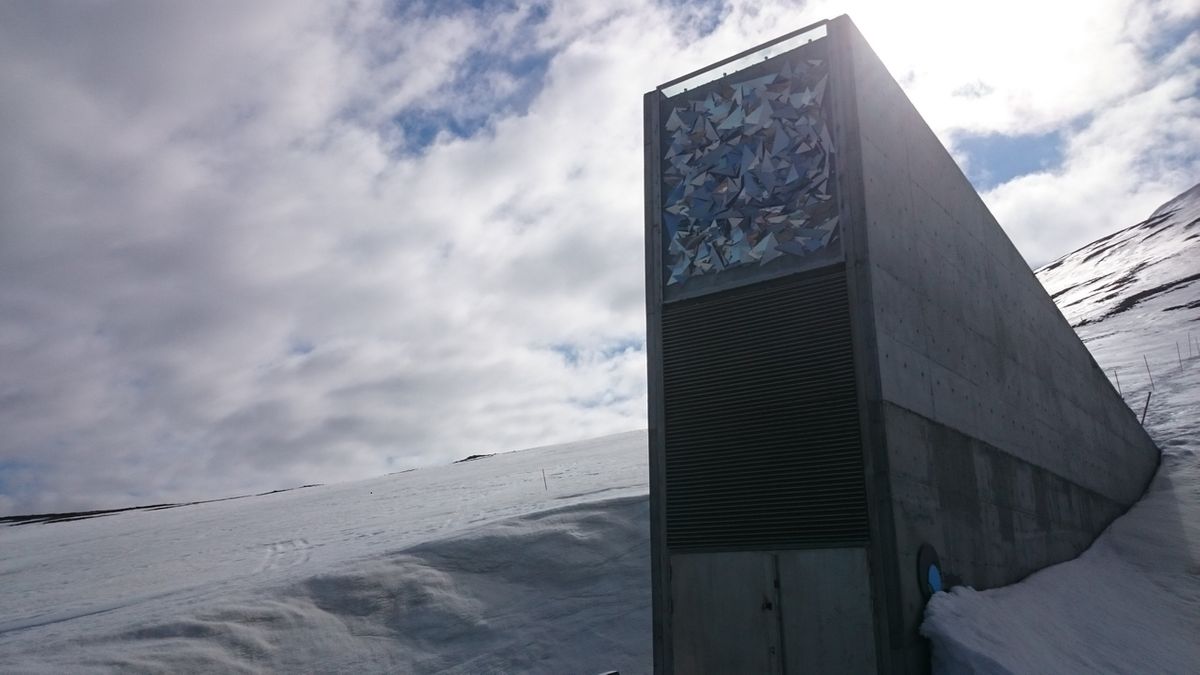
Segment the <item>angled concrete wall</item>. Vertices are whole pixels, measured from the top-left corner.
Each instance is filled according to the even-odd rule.
[[[929,648],[917,633],[925,601],[916,557],[923,544],[937,550],[943,569],[978,589],[1005,584],[1082,552],[1102,529],[1143,493],[1160,455],[964,176],[848,18],[843,16],[780,38],[646,93],[646,238],[652,573],[656,672],[926,672]],[[734,200],[763,188],[781,200]]]
[[[917,550],[924,541],[937,548],[944,568],[978,589],[1012,583],[1038,569],[1079,555],[1102,529],[1141,495],[1158,464],[1159,452],[952,159],[851,22],[843,18],[832,22],[831,34],[848,63],[844,93],[853,92],[847,124],[857,127],[857,156],[843,159],[859,163],[858,207],[854,263],[861,286],[858,301],[871,307],[860,319],[873,323],[879,388],[869,395],[873,417],[882,425],[886,484],[877,487],[890,493],[895,561],[899,575],[897,606],[891,606],[893,667],[920,671],[927,656],[916,631],[924,601],[915,575]]]

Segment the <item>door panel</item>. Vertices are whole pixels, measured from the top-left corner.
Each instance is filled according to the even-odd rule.
[[[779,602],[775,587],[775,560],[771,553],[749,552],[679,554],[671,556],[672,636],[675,673],[692,675],[742,673],[781,673],[779,633]]]

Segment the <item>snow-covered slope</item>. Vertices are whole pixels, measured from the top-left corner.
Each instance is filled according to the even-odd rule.
[[[1145,425],[1164,452],[1162,465],[1143,499],[1109,527],[1079,558],[1041,571],[1016,584],[982,592],[962,588],[936,595],[929,603],[922,631],[933,641],[937,672],[1200,673],[1200,343],[1200,205],[1199,185],[1162,206],[1145,221],[1085,246],[1037,271],[1041,280],[1098,361],[1138,415],[1146,410]]]
[[[505,454],[363,481],[155,511],[128,511],[90,520],[0,527],[0,672],[156,671],[161,672],[538,672],[553,673],[646,672],[651,661],[646,444],[644,431],[590,441]]]
[[[1200,184],[1159,207],[1151,216],[1144,221],[1096,241],[1037,270],[1038,277],[1099,362],[1126,396],[1137,389],[1143,392],[1149,387],[1151,374],[1200,352]]]
[[[1131,311],[1181,312],[1200,309],[1196,286],[1200,284],[1200,184],[1158,208],[1144,221],[1100,239],[1052,262],[1037,271],[1037,275],[1073,326],[1089,325]],[[1175,323],[1175,317],[1168,317],[1166,323]]]

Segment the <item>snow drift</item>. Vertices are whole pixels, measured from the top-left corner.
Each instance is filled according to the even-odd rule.
[[[128,511],[88,520],[0,527],[0,672],[435,672],[645,673],[651,660],[645,432],[633,432],[591,441],[492,456],[471,462],[408,472],[365,481],[154,511]]]

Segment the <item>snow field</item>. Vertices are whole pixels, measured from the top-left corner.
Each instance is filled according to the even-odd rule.
[[[91,520],[0,529],[0,673],[114,672],[537,672],[554,673],[645,672],[651,662],[645,433],[635,432],[585,442],[508,454],[358,482],[160,511],[122,513]]]

